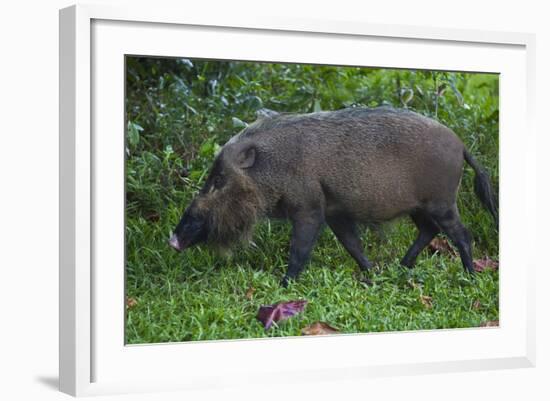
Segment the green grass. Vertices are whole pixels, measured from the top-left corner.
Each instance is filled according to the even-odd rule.
[[[324,321],[346,333],[474,327],[499,317],[499,271],[487,271],[471,276],[464,272],[459,258],[425,251],[419,256],[416,267],[409,271],[398,264],[416,235],[416,228],[407,220],[399,220],[383,227],[381,231],[366,231],[363,236],[366,253],[376,266],[369,286],[365,285],[355,263],[328,229],[323,232],[313,252],[311,262],[300,277],[285,290],[279,283],[286,270],[290,235],[290,224],[279,221],[264,221],[256,227],[253,245],[236,248],[231,256],[222,257],[203,247],[196,247],[179,254],[168,247],[167,240],[185,208],[203,182],[219,146],[241,129],[239,121],[254,121],[254,111],[263,106],[282,111],[308,112],[317,109],[336,109],[354,104],[371,106],[388,103],[398,107],[405,106],[440,120],[455,131],[474,155],[488,169],[498,192],[498,77],[494,75],[264,64],[128,58],[127,114],[126,293],[138,302],[127,310],[126,341],[131,344],[182,341],[294,336],[310,323]],[[491,219],[473,193],[473,171],[466,167],[458,202],[462,219],[474,237],[474,258],[487,256],[498,261],[498,234]],[[303,312],[266,331],[256,317],[260,305],[305,298],[309,303]],[[421,296],[432,297],[432,307],[422,304]],[[407,103],[402,94],[413,90],[414,97]],[[256,290],[250,299],[245,295],[251,286]]]
[[[413,238],[414,228],[405,222],[395,224],[383,240],[375,238],[369,242],[368,253],[376,264],[376,272],[370,276],[374,284],[367,286],[361,280],[362,276],[354,262],[327,229],[320,238],[310,264],[298,280],[285,289],[280,287],[279,282],[286,268],[289,231],[284,223],[265,223],[258,227],[254,246],[239,248],[233,255],[223,258],[203,248],[195,248],[180,254],[166,248],[166,235],[174,221],[168,217],[153,225],[142,220],[141,232],[151,243],[136,250],[128,258],[136,263],[129,269],[127,295],[137,300],[137,305],[128,310],[127,341],[133,343],[250,338],[297,335],[305,325],[323,320],[345,333],[472,327],[485,321],[498,319],[498,272],[486,271],[472,277],[464,272],[459,259],[445,255],[422,253],[415,269],[409,270],[400,266],[399,262]],[[267,331],[256,318],[259,305],[304,298],[309,301],[304,312]],[[426,307],[421,301],[421,295],[432,296],[432,308]],[[255,289],[251,300],[245,296],[250,286]],[[477,299],[481,305],[477,310],[472,306]],[[476,249],[477,256],[482,256],[480,250]]]

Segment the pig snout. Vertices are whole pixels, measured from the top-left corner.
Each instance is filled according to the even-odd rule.
[[[169,245],[178,252],[182,250],[182,248],[179,240],[175,233],[174,235],[171,236],[170,240],[169,238]]]

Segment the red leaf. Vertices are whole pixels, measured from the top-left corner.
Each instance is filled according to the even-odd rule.
[[[481,272],[488,269],[493,270],[497,270],[499,265],[498,262],[493,260],[486,256],[481,259],[477,259],[473,261],[474,266],[474,270],[478,272]]]
[[[324,322],[316,322],[304,328],[301,330],[302,335],[323,335],[339,333],[339,330],[331,326]]]
[[[136,306],[138,302],[137,301],[135,298],[129,297],[126,301],[126,305],[128,309],[132,308]]]
[[[272,324],[285,319],[294,315],[304,310],[307,300],[299,300],[295,301],[281,302],[276,304],[270,305],[262,305],[259,310],[256,318],[262,322],[266,330],[270,328]]]

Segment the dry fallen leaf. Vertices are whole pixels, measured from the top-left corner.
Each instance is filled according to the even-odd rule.
[[[438,252],[441,254],[446,254],[450,255],[454,257],[457,257],[458,255],[455,249],[451,246],[446,238],[435,237],[430,243],[428,247],[433,253]]]
[[[283,302],[271,305],[262,305],[259,310],[256,318],[262,322],[266,330],[270,328],[272,324],[292,316],[300,312],[305,308],[307,301],[305,300],[300,300],[294,301]]]
[[[481,304],[480,300],[475,300],[472,307],[477,310],[480,309],[481,305]]]
[[[145,218],[150,221],[153,222],[158,222],[160,219],[160,215],[156,212],[152,212],[147,214],[146,214]]]
[[[421,294],[420,299],[423,305],[427,308],[432,308],[433,304],[432,303],[432,297],[424,295],[422,295]]]
[[[339,333],[339,330],[331,326],[324,322],[316,322],[310,325],[309,325],[302,329],[301,333],[303,334],[301,335],[323,335]]]
[[[499,325],[499,320],[494,320],[490,321],[481,322],[480,327],[498,327]]]
[[[488,269],[493,270],[497,270],[499,265],[498,262],[493,260],[486,256],[481,259],[477,259],[473,261],[474,266],[474,270],[477,272],[481,272]]]
[[[256,291],[254,287],[250,287],[247,291],[245,295],[245,296],[248,300],[252,300],[254,292]]]
[[[129,297],[128,299],[127,297],[126,305],[128,309],[132,308],[136,306],[138,302],[137,301],[135,298]]]

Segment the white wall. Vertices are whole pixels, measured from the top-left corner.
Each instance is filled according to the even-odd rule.
[[[67,398],[56,391],[57,369],[57,346],[58,178],[58,9],[73,3],[65,0],[2,1],[0,12],[0,118],[0,378],[0,398],[8,400],[46,400]],[[539,183],[548,182],[549,158],[545,156],[550,132],[544,123],[550,94],[550,34],[545,1],[526,1],[517,2],[469,0],[364,1],[313,1],[259,0],[251,2],[237,1],[156,1],[150,2],[158,7],[169,3],[208,14],[214,10],[245,15],[249,9],[278,15],[345,20],[360,19],[368,22],[533,32],[537,34],[537,127],[539,138]],[[346,382],[287,387],[276,393],[255,388],[245,394],[241,391],[212,392],[189,395],[188,399],[291,399],[342,399],[360,397],[364,399],[488,399],[548,399],[550,392],[547,382],[550,377],[549,324],[549,297],[546,288],[550,280],[549,267],[543,253],[546,247],[548,213],[540,210],[548,204],[548,190],[541,188],[538,197],[540,218],[538,233],[524,233],[537,242],[541,262],[537,274],[538,367],[533,369],[378,379],[360,383]],[[183,399],[183,394],[169,394],[119,397],[132,400]],[[103,1],[96,3],[134,4],[138,1]]]

